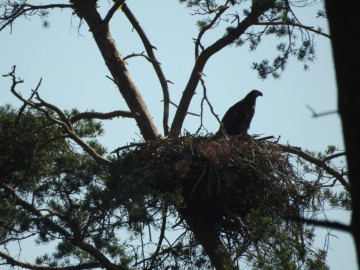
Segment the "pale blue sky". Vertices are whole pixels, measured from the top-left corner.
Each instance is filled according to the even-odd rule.
[[[249,52],[247,45],[241,48],[229,47],[219,53],[209,61],[204,71],[208,97],[217,113],[222,117],[226,110],[252,89],[259,89],[265,96],[258,98],[256,111],[249,133],[254,134],[281,136],[280,143],[287,143],[314,151],[324,150],[329,145],[337,145],[341,151],[344,147],[339,116],[335,114],[319,118],[312,118],[306,105],[310,106],[318,112],[336,110],[337,106],[335,77],[329,40],[319,36],[316,40],[317,58],[308,71],[303,71],[302,64],[292,60],[279,80],[270,79],[263,81],[258,78],[256,73],[250,69],[251,63],[264,57],[271,57],[274,50],[269,41],[260,46],[255,52]],[[64,109],[76,107],[81,111],[92,110],[105,112],[118,109],[127,110],[126,106],[114,84],[104,76],[110,75],[85,24],[78,32],[76,19],[72,21],[70,11],[53,12],[49,19],[50,29],[43,29],[41,22],[37,17],[20,20],[14,24],[11,36],[8,29],[0,33],[0,73],[5,74],[11,70],[12,65],[17,64],[17,75],[26,81],[17,88],[25,97],[29,96],[30,90],[35,88],[40,78],[43,78],[40,94],[44,99]],[[167,79],[175,84],[169,84],[171,100],[177,104],[194,64],[194,47],[192,38],[197,36],[195,18],[189,15],[189,10],[174,0],[129,0],[128,4],[146,32],[153,45],[157,48],[155,52]],[[162,94],[159,82],[150,64],[143,57],[128,59],[128,69],[147,103],[158,129],[162,134]],[[105,136],[100,140],[110,151],[131,142],[140,140],[137,127],[132,119],[118,119],[111,122],[105,122]],[[354,247],[352,240],[348,235],[333,231],[339,238],[331,237],[328,262],[332,270],[356,270]],[[144,50],[136,34],[121,12],[116,12],[111,24],[112,33],[120,52],[125,56],[134,52],[139,54]],[[0,77],[0,103],[18,104],[9,91],[10,82],[8,78]],[[191,133],[196,131],[201,121],[198,117],[188,116],[183,127]],[[209,132],[215,132],[218,128],[218,124],[207,108],[204,123]],[[199,87],[189,110],[199,114],[202,89]],[[331,219],[348,222],[348,214],[330,211],[327,215]],[[306,23],[308,19],[314,17],[319,6],[302,13]],[[211,43],[222,35],[214,30],[214,34],[208,33],[205,40]],[[170,121],[176,108],[172,107]],[[319,244],[324,238],[323,233],[319,238]],[[106,9],[108,1],[102,1]]]

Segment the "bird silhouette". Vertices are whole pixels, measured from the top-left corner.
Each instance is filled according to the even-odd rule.
[[[228,109],[221,121],[222,125],[221,123],[219,130],[214,134],[217,136],[224,136],[224,130],[226,134],[231,136],[238,135],[248,135],[248,130],[250,126],[251,121],[254,115],[255,111],[256,98],[263,95],[261,91],[256,90],[252,90],[246,95],[244,99],[241,100]]]

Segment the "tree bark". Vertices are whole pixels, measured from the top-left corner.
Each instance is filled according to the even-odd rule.
[[[356,247],[359,268],[360,270],[360,167],[360,160],[358,156],[360,152],[360,142],[357,129],[359,128],[360,118],[360,96],[359,81],[360,67],[359,63],[360,59],[360,46],[356,40],[360,34],[360,22],[358,12],[360,8],[360,1],[346,2],[327,0],[325,5],[329,20],[330,31],[332,38],[332,48],[335,65],[338,93],[338,103],[339,111],[342,123],[343,133],[347,157],[350,185],[350,190],[352,201],[352,212],[351,227]]]
[[[130,110],[133,114],[141,133],[145,140],[151,140],[157,138],[159,135],[142,97],[135,84],[132,80],[121,56],[116,47],[116,45],[110,33],[108,22],[107,20],[103,20],[97,10],[96,1],[92,0],[87,1],[75,0],[71,0],[79,17],[84,19],[88,25],[91,31],[104,60],[114,80],[126,102]]]

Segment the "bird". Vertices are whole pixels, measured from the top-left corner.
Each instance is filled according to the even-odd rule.
[[[239,135],[248,136],[248,130],[250,126],[251,121],[254,115],[255,111],[256,98],[263,95],[261,91],[256,90],[252,90],[241,100],[229,108],[221,120],[221,124],[219,129],[215,135],[219,137],[224,136],[224,130],[226,135],[234,136],[235,135]]]

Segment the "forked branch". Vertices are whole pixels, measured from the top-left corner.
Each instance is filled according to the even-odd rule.
[[[178,137],[180,134],[182,126],[186,116],[187,111],[200,79],[204,68],[206,63],[210,58],[212,56],[219,51],[232,43],[242,35],[250,26],[255,24],[258,22],[258,18],[265,12],[271,8],[273,4],[273,1],[269,1],[262,4],[253,5],[252,9],[248,16],[242,21],[235,28],[230,31],[225,35],[200,53],[198,58],[197,58],[189,79],[184,91],[172,124],[169,135],[171,137]]]

